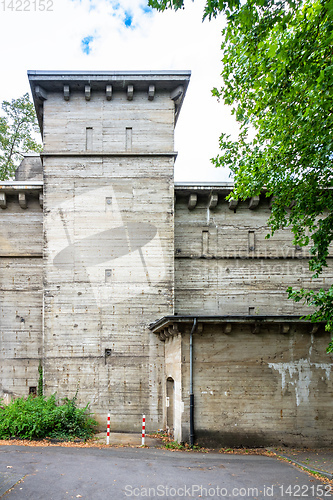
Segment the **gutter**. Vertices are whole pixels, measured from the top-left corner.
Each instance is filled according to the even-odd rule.
[[[193,334],[195,331],[197,327],[197,318],[194,318],[193,325],[190,334],[190,445],[192,449],[194,445],[194,404],[193,381]]]

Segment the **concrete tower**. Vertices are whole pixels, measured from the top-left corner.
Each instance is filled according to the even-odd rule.
[[[44,149],[42,156],[44,177],[44,289],[43,364],[44,390],[46,394],[57,392],[60,397],[74,395],[77,389],[80,403],[90,402],[92,410],[99,421],[104,423],[106,413],[111,409],[111,424],[114,430],[138,430],[140,423],[140,415],[146,412],[150,429],[162,426],[163,370],[163,345],[149,332],[148,325],[156,319],[174,312],[174,190],[173,171],[176,154],[174,150],[174,127],[190,77],[190,72],[66,72],[28,71],[29,79],[43,137]]]

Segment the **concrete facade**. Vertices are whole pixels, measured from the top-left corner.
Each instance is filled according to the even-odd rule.
[[[1,213],[0,260],[1,291],[0,344],[0,395],[6,402],[17,395],[26,395],[37,390],[38,380],[38,369],[42,354],[42,314],[43,292],[43,233],[42,182],[16,182],[14,186],[7,182],[3,182],[0,187]]]
[[[72,397],[77,390],[80,404],[88,403],[103,428],[107,412],[111,411],[111,428],[116,431],[139,431],[142,414],[146,414],[148,432],[166,426],[178,441],[190,440],[190,331],[193,339],[193,381],[195,440],[202,444],[257,445],[278,443],[331,444],[330,400],[332,396],[331,357],[324,353],[329,339],[322,324],[312,325],[299,318],[307,309],[288,300],[285,291],[288,286],[321,287],[332,281],[332,259],[322,279],[312,283],[305,250],[293,247],[291,233],[281,230],[273,239],[265,239],[271,200],[262,195],[240,203],[225,200],[233,186],[229,184],[173,185],[174,129],[190,77],[189,72],[94,73],[74,72],[28,72],[44,144],[42,161],[28,156],[18,169],[15,182],[1,184],[1,350],[0,394],[7,398],[32,393],[38,384],[38,366],[42,366],[44,393]]]

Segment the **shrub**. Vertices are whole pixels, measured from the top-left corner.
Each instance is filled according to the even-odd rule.
[[[62,400],[62,404],[58,402],[54,394],[47,398],[41,395],[15,399],[8,405],[2,405],[0,399],[0,439],[6,439],[12,437],[27,439],[46,438],[44,437],[72,440],[76,438],[88,439],[91,436],[97,423],[90,415],[87,404],[84,408],[77,408],[77,394],[71,399],[66,398]]]

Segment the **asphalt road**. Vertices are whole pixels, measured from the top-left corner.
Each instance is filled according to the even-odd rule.
[[[0,499],[5,500],[63,500],[79,498],[86,500],[98,500],[140,498],[180,499],[184,498],[207,499],[235,498],[256,499],[292,499],[296,498],[317,499],[333,499],[325,484],[287,463],[272,457],[260,456],[226,455],[215,453],[197,453],[175,452],[159,449],[113,448],[101,448],[29,447],[14,446],[0,446]],[[8,487],[13,485],[9,492]]]

